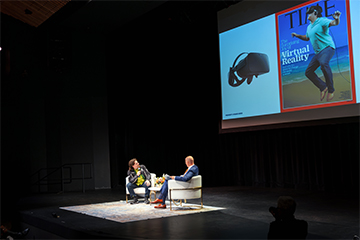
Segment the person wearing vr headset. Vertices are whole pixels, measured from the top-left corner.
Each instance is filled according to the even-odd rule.
[[[327,101],[331,101],[334,97],[334,93],[335,91],[333,81],[333,76],[330,65],[329,63],[335,52],[335,46],[334,42],[332,38],[329,34],[329,27],[338,25],[340,22],[340,18],[341,12],[337,11],[332,15],[334,19],[332,20],[322,16],[322,8],[317,5],[311,7],[307,9],[308,19],[311,23],[308,25],[306,35],[301,35],[293,32],[291,35],[305,41],[311,41],[315,54],[308,66],[305,73],[306,77],[313,82],[315,86],[319,88],[320,92],[320,100],[322,101],[327,94]],[[325,82],[319,78],[315,71],[319,67],[319,65],[323,73],[325,80]]]

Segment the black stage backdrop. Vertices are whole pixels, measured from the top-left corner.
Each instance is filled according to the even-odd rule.
[[[128,161],[134,156],[151,171],[159,175],[166,173],[180,176],[185,169],[184,158],[188,155],[193,155],[202,175],[204,186],[219,186],[232,185],[278,187],[304,188],[313,190],[342,191],[358,194],[359,184],[359,122],[357,118],[301,123],[270,129],[259,129],[252,131],[219,134],[219,123],[221,114],[218,45],[216,11],[181,11],[181,5],[178,3],[164,11],[161,8],[146,15],[111,35],[108,47],[108,82],[111,167],[112,187],[124,185]]]

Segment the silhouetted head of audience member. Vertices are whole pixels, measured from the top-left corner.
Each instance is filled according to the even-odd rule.
[[[291,197],[289,196],[280,196],[278,199],[277,204],[277,208],[273,207],[270,207],[269,210],[273,215],[276,219],[286,219],[293,218],[296,208],[296,204],[295,200]]]
[[[302,220],[295,219],[294,215],[296,208],[296,202],[292,197],[288,196],[279,196],[277,203],[277,207],[270,207],[269,210],[271,214],[275,217],[275,221],[270,224],[268,235],[268,239],[305,239],[307,235],[307,231],[308,225],[306,221]]]

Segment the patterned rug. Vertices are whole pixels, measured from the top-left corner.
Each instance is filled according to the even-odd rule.
[[[165,209],[155,209],[153,205],[141,203],[133,205],[124,201],[117,201],[115,202],[111,202],[94,204],[74,206],[64,207],[60,207],[60,209],[65,210],[71,211],[91,216],[118,222],[122,223],[145,220],[151,219],[184,215],[188,214],[201,213],[212,211],[220,210],[225,208],[205,206],[200,210],[200,205],[190,204],[182,204],[182,207],[172,204],[172,211],[170,211],[169,202],[166,202],[167,208]]]

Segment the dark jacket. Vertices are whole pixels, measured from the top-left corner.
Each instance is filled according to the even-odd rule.
[[[306,238],[308,231],[308,224],[307,222],[303,220],[299,220],[292,217],[292,218],[285,220],[277,220],[270,223],[270,226],[268,234],[268,239],[306,239]]]
[[[149,171],[148,170],[145,165],[140,165],[139,167],[141,170],[141,174],[145,177],[145,181],[148,180],[149,180],[151,184],[151,175]],[[136,183],[138,178],[137,174],[136,174],[135,170],[132,169],[127,171],[127,175],[129,176],[129,182],[132,183]]]

